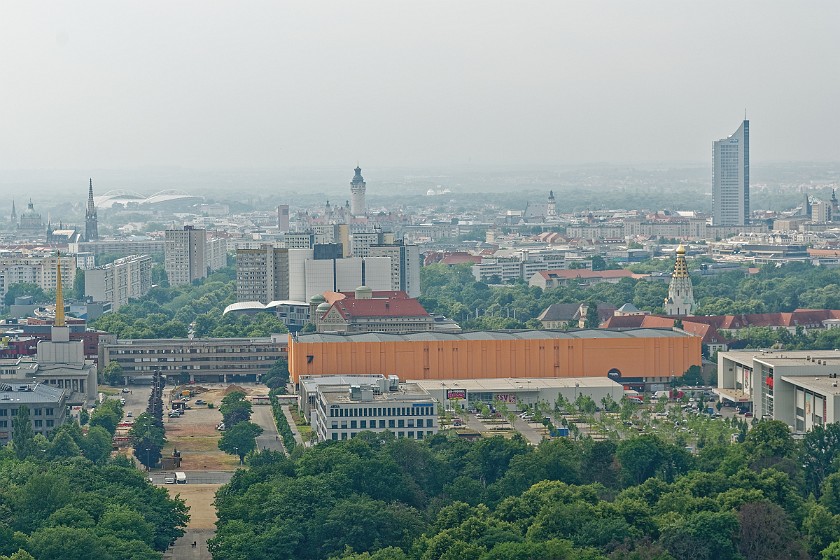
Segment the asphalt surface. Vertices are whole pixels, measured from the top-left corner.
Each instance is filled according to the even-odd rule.
[[[127,393],[120,393],[115,397],[108,398],[123,398],[127,401],[123,407],[124,415],[123,420],[130,420],[127,415],[130,410],[134,418],[145,412],[148,405],[148,400],[151,393],[151,385],[131,385],[126,387],[131,392]]]
[[[522,419],[518,416],[515,416],[513,422],[514,429],[525,437],[531,444],[536,446],[540,444],[543,439],[542,434],[537,431],[530,423]]]
[[[264,429],[263,433],[256,438],[257,451],[265,449],[286,453],[273,418],[271,406],[265,405],[257,405],[252,408],[252,415],[251,420]]]
[[[229,482],[235,472],[231,471],[186,471],[179,471],[184,472],[187,478],[187,484],[225,484]],[[154,471],[149,476],[153,484],[161,485],[165,484],[165,477],[175,477],[175,471]]]

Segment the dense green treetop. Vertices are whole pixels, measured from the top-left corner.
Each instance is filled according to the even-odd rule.
[[[820,476],[807,476],[802,465],[816,462],[824,454],[836,455],[831,437],[815,436],[808,444],[795,441],[784,423],[769,421],[758,423],[743,443],[706,445],[696,456],[655,436],[641,436],[621,441],[553,440],[531,448],[519,436],[484,438],[472,443],[440,434],[422,442],[366,432],[348,441],[329,442],[285,456],[268,452],[254,455],[249,471],[241,471],[217,494],[218,531],[210,546],[215,558],[238,559],[250,558],[463,559],[535,558],[637,560],[643,559],[678,560],[712,559],[819,558],[840,536],[840,464],[830,460],[807,468],[820,469]]]
[[[194,336],[199,337],[260,337],[287,332],[286,326],[271,313],[259,313],[253,316],[246,316],[230,314],[222,316],[225,307],[235,302],[235,271],[230,268],[225,268],[192,285],[173,287],[155,287],[141,299],[122,306],[118,312],[106,314],[92,323],[92,327],[115,334],[120,338],[187,338],[190,324],[194,324]]]
[[[0,450],[0,558],[55,560],[94,558],[108,560],[158,560],[171,541],[182,535],[187,518],[187,508],[180,499],[171,499],[165,489],[151,485],[138,468],[125,458],[110,459],[111,437],[104,427],[93,426],[86,435],[76,423],[68,423],[58,428],[49,440],[37,434],[33,439],[23,460],[16,455],[16,443]]]

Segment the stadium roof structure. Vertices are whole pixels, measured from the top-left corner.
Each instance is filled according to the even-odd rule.
[[[135,204],[141,206],[150,206],[174,202],[199,202],[205,199],[201,196],[194,195],[178,190],[164,190],[147,197],[136,192],[120,190],[112,190],[98,196],[94,196],[94,203],[97,208],[107,209],[117,205],[125,206],[131,204]]]

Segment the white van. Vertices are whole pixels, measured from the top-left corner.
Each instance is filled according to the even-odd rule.
[[[175,483],[178,484],[186,484],[187,482],[186,474],[183,472],[176,472],[175,475]]]

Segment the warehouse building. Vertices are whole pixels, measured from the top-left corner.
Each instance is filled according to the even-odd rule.
[[[561,395],[566,401],[575,402],[580,395],[589,395],[599,408],[603,399],[611,399],[618,403],[624,395],[624,389],[622,385],[606,377],[583,377],[581,378],[517,378],[489,379],[431,380],[417,381],[417,385],[439,403],[445,403],[445,408],[476,408],[480,404],[503,403],[513,410],[528,407],[541,402],[553,405]]]
[[[629,388],[655,390],[666,385],[674,376],[680,376],[692,365],[701,365],[701,339],[682,332],[668,329],[639,329],[623,330],[591,329],[575,331],[482,331],[456,334],[431,332],[408,334],[365,333],[348,335],[318,333],[290,335],[289,340],[289,369],[294,383],[305,375],[397,375],[402,379],[423,380],[515,378],[546,378],[607,377]]]

